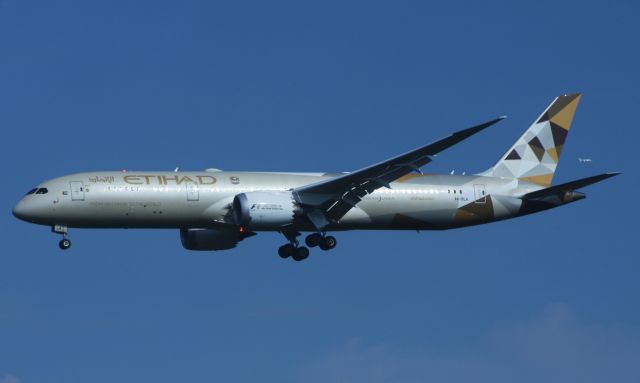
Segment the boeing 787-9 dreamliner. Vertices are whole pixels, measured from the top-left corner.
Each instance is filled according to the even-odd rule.
[[[578,189],[620,173],[606,173],[552,186],[552,180],[581,94],[558,96],[494,166],[476,175],[423,174],[421,168],[431,162],[435,155],[500,121],[501,117],[455,133],[438,141],[356,171],[344,173],[234,172],[211,169],[202,172],[100,171],[68,175],[46,181],[29,191],[12,210],[20,220],[52,227],[53,232],[61,234],[60,249],[69,249],[68,228],[178,228],[183,248],[190,250],[224,250],[233,248],[241,241],[260,232],[280,232],[287,240],[277,251],[281,257],[301,261],[309,256],[309,246],[329,250],[336,246],[336,238],[328,233],[349,230],[442,230],[487,223],[516,217],[560,206],[585,198]],[[302,231],[307,233],[304,246],[297,240]]]

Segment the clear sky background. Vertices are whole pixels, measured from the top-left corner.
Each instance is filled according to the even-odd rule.
[[[343,2],[227,2],[36,1],[1,0],[0,5],[0,92],[2,248],[0,258],[0,382],[309,382],[640,382],[640,246],[638,242],[638,115],[640,75],[638,2]],[[42,180],[74,172],[97,170],[197,170],[213,167],[230,170],[285,171],[349,171],[373,163],[502,114],[510,118],[442,154],[423,170],[430,172],[479,172],[492,165],[557,94],[584,92],[554,182],[562,182],[606,171],[623,171],[623,175],[585,189],[589,198],[572,205],[515,220],[445,232],[339,232],[337,249],[327,253],[316,250],[301,264],[278,258],[276,250],[285,240],[277,234],[259,234],[229,252],[193,253],[181,248],[177,230],[71,230],[73,248],[62,254],[50,228],[27,224],[11,217],[11,208],[25,192]],[[579,156],[593,159],[592,163],[578,163]]]

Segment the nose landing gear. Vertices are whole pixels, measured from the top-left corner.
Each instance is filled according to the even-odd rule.
[[[71,242],[69,239],[65,238],[63,238],[63,239],[59,241],[59,245],[60,249],[65,250],[66,250],[71,247]]]
[[[52,232],[59,234],[62,234],[63,238],[64,239],[60,240],[58,244],[60,249],[65,250],[69,249],[71,246],[71,242],[68,238],[68,231],[67,226],[63,225],[54,225],[52,228]]]

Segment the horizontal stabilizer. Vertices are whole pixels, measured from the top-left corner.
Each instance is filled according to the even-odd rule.
[[[601,181],[620,174],[619,172],[611,172],[598,175],[577,180],[557,185],[547,188],[526,194],[522,198],[527,200],[540,199],[546,197],[557,195],[562,195],[567,192],[575,191],[575,190]]]

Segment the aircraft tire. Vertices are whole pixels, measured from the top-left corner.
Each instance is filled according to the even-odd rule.
[[[305,241],[306,245],[312,248],[318,246],[322,240],[322,235],[319,233],[312,233],[305,238]]]
[[[291,256],[296,253],[296,248],[291,244],[285,244],[278,249],[278,254],[281,258],[285,259]]]
[[[59,241],[59,245],[60,249],[65,250],[69,249],[71,246],[71,242],[69,239],[65,238]]]
[[[301,261],[305,259],[309,256],[309,249],[306,247],[298,247],[292,256],[292,258],[296,261]]]
[[[319,245],[321,249],[325,251],[330,250],[336,247],[337,243],[337,241],[335,237],[331,236],[326,236],[321,240]]]

